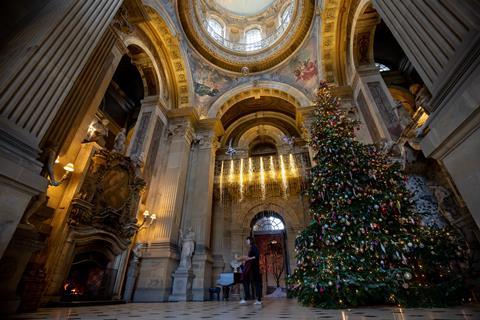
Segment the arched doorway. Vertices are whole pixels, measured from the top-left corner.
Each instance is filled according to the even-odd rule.
[[[251,221],[251,233],[260,252],[260,269],[261,269],[263,289],[265,294],[270,294],[278,288],[286,288],[286,278],[289,273],[288,254],[286,243],[286,232],[285,223],[282,217],[274,211],[266,210],[258,213]],[[280,289],[276,292],[281,292]]]

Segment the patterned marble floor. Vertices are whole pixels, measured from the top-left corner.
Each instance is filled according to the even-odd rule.
[[[150,303],[138,303],[115,305],[68,308],[44,308],[35,313],[17,315],[13,319],[29,319],[33,320],[48,319],[64,319],[77,320],[92,319],[99,320],[130,319],[176,319],[180,320],[199,319],[218,319],[222,320],[239,319],[284,319],[307,320],[322,319],[357,320],[364,319],[381,320],[385,319],[402,320],[421,319],[454,320],[464,319],[469,320],[480,320],[480,306],[471,306],[443,309],[439,308],[429,309],[406,309],[383,307],[340,310],[333,310],[317,309],[302,307],[294,299],[265,300],[263,306],[247,305],[239,305],[238,301],[226,302]]]

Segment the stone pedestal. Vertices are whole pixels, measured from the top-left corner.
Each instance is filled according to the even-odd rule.
[[[170,243],[152,243],[142,254],[142,260],[139,266],[139,275],[138,275],[133,296],[133,302],[158,302],[167,301],[172,292],[172,275],[175,271],[179,263],[178,248],[174,245]]]
[[[194,275],[191,269],[187,270],[182,268],[178,268],[176,272],[173,275],[174,280],[173,281],[172,293],[169,298],[169,301],[192,301],[193,297],[192,292],[192,287],[193,283]]]

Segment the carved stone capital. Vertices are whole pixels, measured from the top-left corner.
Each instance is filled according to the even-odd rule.
[[[215,152],[220,146],[218,139],[224,132],[224,130],[220,120],[216,119],[203,119],[198,122],[197,129],[197,138],[200,149],[211,149]]]
[[[216,135],[208,134],[201,134],[196,136],[200,150],[211,149],[213,150],[211,151],[216,151],[220,146],[220,144]]]
[[[168,134],[171,139],[185,139],[187,144],[191,144],[194,139],[194,129],[192,125],[189,121],[175,121],[174,123],[170,123],[168,131]]]

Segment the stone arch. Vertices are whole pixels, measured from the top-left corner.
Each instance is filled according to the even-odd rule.
[[[222,95],[213,103],[208,112],[208,118],[216,118],[220,119],[223,114],[232,106],[238,102],[252,97],[269,96],[280,98],[289,102],[297,108],[307,107],[313,105],[313,102],[303,93],[299,90],[285,83],[272,81],[257,81],[259,82],[248,83],[240,85],[228,91]]]
[[[352,76],[355,72],[359,55],[359,42],[365,47],[365,56],[367,60],[373,60],[373,38],[376,24],[380,19],[378,15],[363,16],[367,8],[372,5],[372,0],[326,0],[323,7],[322,18],[322,28],[321,32],[322,44],[322,58],[325,75],[327,82],[336,83],[341,86],[346,85],[353,80]]]
[[[373,45],[376,26],[380,21],[380,18],[377,12],[373,9],[371,0],[360,0],[357,6],[352,8],[352,14],[351,19],[347,25],[348,29],[346,30],[349,35],[347,52],[347,69],[350,73],[350,78],[352,78],[351,74],[355,72],[356,68],[361,65],[369,65],[374,63]]]
[[[305,223],[306,222],[302,221],[304,216],[303,209],[296,211],[283,198],[270,198],[272,199],[251,201],[239,211],[245,214],[233,216],[234,224],[239,228],[231,231],[235,235],[233,241],[242,241],[240,247],[244,247],[244,239],[251,234],[251,221],[259,212],[266,211],[273,211],[282,217],[285,227],[285,231],[287,250],[287,259],[291,270],[294,268],[296,263],[294,251],[296,234],[302,229]]]
[[[132,35],[124,38],[123,43],[127,49],[127,53],[132,60],[132,62],[137,68],[141,75],[144,84],[145,96],[152,96],[156,95],[163,96],[162,92],[168,83],[163,83],[160,68],[154,55],[145,43],[138,37]],[[133,48],[138,48],[140,52],[136,52]]]
[[[241,135],[238,139],[238,147],[241,149],[248,149],[252,143],[258,136],[255,131],[258,130],[258,126],[262,130],[266,132],[265,136],[266,135],[274,141],[276,145],[280,145],[283,143],[281,139],[285,133],[279,128],[269,124],[261,124],[256,127],[252,127],[245,131]]]
[[[246,131],[252,129],[256,125],[258,125],[259,120],[261,124],[274,126],[285,134],[289,133],[293,135],[290,131],[295,130],[297,135],[300,136],[300,132],[296,131],[297,124],[295,120],[290,117],[276,112],[268,111],[260,111],[242,117],[238,119],[230,126],[226,130],[222,138],[221,143],[222,146],[225,146],[230,140],[235,132],[239,131],[239,136],[234,138],[235,142],[234,145],[235,147],[236,143],[245,132]],[[257,123],[253,125],[248,125],[248,122],[254,121],[255,119]],[[245,130],[239,130],[240,127],[245,127]],[[287,131],[287,127],[291,129]],[[265,119],[265,121],[261,120]]]
[[[172,107],[176,108],[187,107],[192,100],[193,102],[192,77],[187,58],[173,23],[166,17],[167,15],[162,7],[152,4],[152,6],[145,6],[144,10],[148,17],[147,23],[142,23],[137,26],[146,34],[149,39],[152,39],[152,47],[160,58],[158,60],[163,62],[166,78],[171,80],[171,92]]]
[[[249,207],[244,209],[245,214],[242,216],[237,216],[235,220],[236,220],[238,226],[241,226],[242,235],[249,234],[250,230],[250,223],[255,216],[257,214],[262,211],[274,211],[280,215],[284,219],[285,225],[287,232],[291,232],[298,229],[302,226],[302,222],[299,218],[299,214],[296,213],[294,209],[290,207],[286,201],[280,198],[271,198],[273,199],[261,200],[261,199],[249,202]]]

